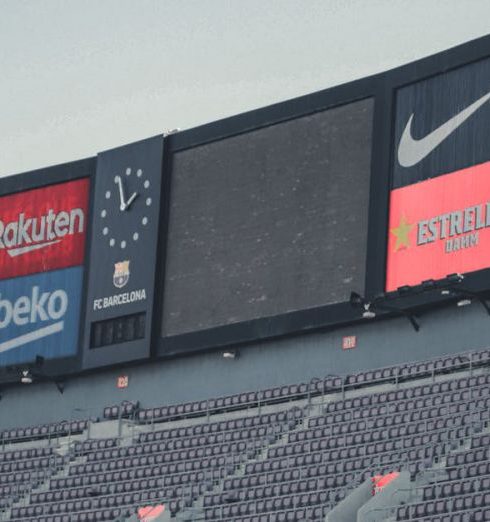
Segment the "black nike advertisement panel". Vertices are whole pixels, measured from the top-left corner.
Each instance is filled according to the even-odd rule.
[[[396,96],[396,118],[393,161],[393,171],[392,188],[398,188],[487,161],[490,159],[490,70],[490,59],[486,59],[471,64],[399,89]]]

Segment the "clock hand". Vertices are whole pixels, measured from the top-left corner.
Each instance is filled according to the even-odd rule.
[[[132,203],[136,198],[138,195],[138,193],[136,192],[134,192],[129,199],[125,204],[125,209],[128,209]]]
[[[120,210],[123,211],[126,209],[127,205],[125,202],[124,192],[121,178],[119,177],[118,176],[117,181],[119,187],[120,203]]]

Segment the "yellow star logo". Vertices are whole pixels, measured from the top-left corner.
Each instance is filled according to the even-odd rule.
[[[405,247],[407,248],[410,247],[409,233],[414,225],[409,223],[408,222],[405,216],[401,216],[398,227],[390,229],[390,232],[396,237],[396,241],[394,251],[398,251],[400,248]]]

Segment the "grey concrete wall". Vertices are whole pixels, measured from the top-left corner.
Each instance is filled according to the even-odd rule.
[[[375,522],[386,519],[390,514],[389,507],[399,504],[403,501],[407,501],[410,495],[410,475],[407,471],[403,471],[397,478],[384,487],[382,491],[371,497],[368,500],[358,511],[357,516],[357,522]]]
[[[103,406],[126,400],[139,400],[144,407],[202,399],[289,383],[302,382],[331,373],[344,374],[362,369],[379,367],[411,360],[416,360],[488,346],[490,338],[490,319],[477,303],[465,308],[450,307],[432,312],[420,318],[421,330],[417,334],[404,318],[364,323],[360,325],[257,344],[240,348],[240,358],[233,360],[224,360],[220,353],[208,353],[152,363],[120,370],[110,370],[69,380],[62,396],[51,383],[19,386],[1,391],[0,412],[0,428],[31,425],[40,423],[86,416],[88,412],[100,414]],[[346,335],[357,335],[357,348],[345,351],[341,349],[342,337]],[[119,391],[116,386],[116,379],[119,374],[128,374],[130,387]]]
[[[372,496],[372,484],[369,478],[355,489],[331,511],[326,515],[325,522],[356,522],[358,510],[366,503],[367,503]]]

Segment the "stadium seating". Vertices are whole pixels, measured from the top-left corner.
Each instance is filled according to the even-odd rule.
[[[134,402],[102,408],[102,420],[92,419],[3,431],[0,455],[0,520],[50,522],[124,519],[139,506],[165,502],[173,515],[191,513],[208,521],[258,522],[323,521],[326,514],[362,482],[376,474],[408,469],[414,482],[412,496],[406,504],[387,506],[380,520],[421,521],[490,520],[490,395],[489,350],[367,371],[347,376],[330,376],[305,383],[193,402],[144,409]],[[131,426],[130,435],[87,439],[88,422],[121,422]],[[419,479],[434,472],[434,477],[422,483]]]
[[[88,422],[87,418],[82,420],[65,421],[58,423],[41,425],[23,428],[16,428],[8,430],[4,430],[0,432],[0,446],[2,447],[9,443],[18,442],[23,442],[31,440],[40,439],[58,438],[63,436],[67,436],[83,432],[87,428]]]

